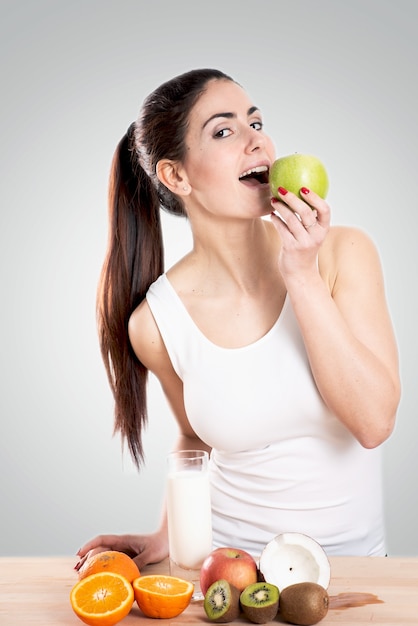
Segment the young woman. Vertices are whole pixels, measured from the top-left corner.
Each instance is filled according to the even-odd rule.
[[[316,539],[329,554],[381,555],[385,554],[379,446],[392,432],[400,394],[397,349],[386,303],[380,260],[371,239],[358,229],[330,226],[330,209],[325,201],[305,187],[297,196],[280,187],[280,200],[272,200],[267,180],[269,167],[276,157],[270,138],[264,132],[261,112],[241,86],[219,70],[193,70],[163,84],[145,100],[139,119],[131,126],[116,150],[110,182],[110,240],[99,293],[100,343],[116,403],[116,428],[127,441],[138,466],[144,458],[140,435],[147,416],[145,390],[148,370],[158,378],[180,429],[176,449],[210,449],[214,544],[241,547],[256,556],[271,538],[282,531],[300,531]],[[163,559],[168,553],[165,516],[158,531],[149,535],[100,535],[81,548],[76,569],[91,552],[107,549],[125,550],[140,566]],[[193,249],[164,274],[159,208],[188,217],[193,237]]]

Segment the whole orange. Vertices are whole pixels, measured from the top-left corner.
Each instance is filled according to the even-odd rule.
[[[117,573],[123,576],[131,583],[136,578],[140,576],[140,572],[138,567],[131,557],[120,551],[104,551],[90,556],[84,563],[78,572],[79,580],[80,580],[92,574],[103,572],[108,572]]]

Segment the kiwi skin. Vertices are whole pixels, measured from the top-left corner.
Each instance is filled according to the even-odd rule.
[[[204,600],[204,608],[207,616],[212,622],[219,623],[226,623],[231,622],[238,618],[240,613],[240,603],[239,605],[240,592],[236,587],[224,579],[221,579],[214,582],[207,590]]]
[[[279,602],[279,612],[284,621],[301,626],[312,626],[322,620],[327,615],[329,604],[329,596],[327,591],[321,585],[311,582],[303,582],[294,584],[284,588],[281,592]]]
[[[243,591],[240,596],[240,606],[245,616],[252,622],[258,624],[264,624],[274,619],[278,613],[279,601],[279,589],[273,584],[265,582],[259,582],[248,585]]]

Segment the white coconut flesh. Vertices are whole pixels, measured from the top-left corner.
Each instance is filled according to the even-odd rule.
[[[277,536],[266,545],[260,557],[259,568],[266,581],[275,585],[282,591],[285,587],[302,582],[314,582],[327,589],[330,581],[330,564],[327,556],[322,546],[309,536],[299,533],[284,533]]]

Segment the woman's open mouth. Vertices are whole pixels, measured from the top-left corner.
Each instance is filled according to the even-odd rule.
[[[239,176],[239,180],[245,184],[252,187],[256,186],[265,185],[269,183],[269,170],[267,165],[261,165],[263,166],[258,166],[244,172]]]

